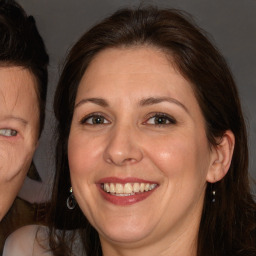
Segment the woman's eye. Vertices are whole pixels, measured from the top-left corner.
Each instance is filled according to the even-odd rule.
[[[149,119],[148,118],[146,122],[147,124],[156,125],[162,125],[175,124],[176,122],[177,121],[173,118],[164,114],[155,114],[155,115],[151,117]]]
[[[100,115],[91,115],[91,116],[84,118],[81,122],[82,124],[97,125],[102,124],[106,124],[110,122],[107,119]]]
[[[16,130],[10,129],[0,129],[0,135],[9,137],[14,136],[16,136],[18,132]]]

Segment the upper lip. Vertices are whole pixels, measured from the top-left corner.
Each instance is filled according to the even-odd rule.
[[[145,183],[154,184],[158,184],[157,182],[143,179],[138,178],[134,177],[121,178],[115,177],[107,177],[100,179],[97,183],[101,184],[104,183],[118,183],[122,184],[129,183]]]

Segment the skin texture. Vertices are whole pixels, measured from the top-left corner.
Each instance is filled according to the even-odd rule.
[[[18,132],[12,135],[14,136],[7,136],[8,132],[0,135],[0,194],[1,198],[0,203],[0,221],[7,212],[15,198],[23,182],[31,163],[33,155],[37,145],[39,124],[39,113],[37,96],[35,88],[36,88],[36,80],[29,70],[19,67],[0,67],[0,132],[10,130]]]
[[[204,120],[190,83],[175,69],[170,60],[163,52],[152,47],[134,47],[132,48],[108,49],[100,52],[94,59],[86,71],[79,85],[69,139],[68,150],[71,180],[75,196],[80,207],[90,222],[99,233],[104,255],[169,255],[196,255],[197,234],[202,210],[204,195],[207,181],[214,182],[221,179],[227,172],[232,154],[234,138],[231,132],[227,131],[217,148],[211,148],[207,140],[205,131]],[[105,177],[130,178],[144,179],[159,185],[148,198],[134,204],[122,206],[113,204],[104,199],[99,191],[98,181]],[[91,114],[98,117],[104,124],[92,124]],[[159,124],[156,114],[167,120],[164,124]]]

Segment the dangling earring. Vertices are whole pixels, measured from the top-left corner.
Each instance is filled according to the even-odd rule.
[[[69,197],[68,197],[66,202],[67,206],[68,209],[73,210],[75,207],[77,203],[73,194],[73,191],[71,186],[70,188],[70,193],[71,193]]]
[[[211,198],[212,203],[215,203],[216,199],[215,197],[216,195],[216,190],[214,188],[214,184],[211,184],[211,196],[212,200]]]

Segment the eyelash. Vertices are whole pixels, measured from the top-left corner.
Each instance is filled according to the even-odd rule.
[[[176,124],[178,122],[172,117],[164,113],[152,113],[148,119],[142,123],[145,125],[148,124],[150,125],[163,126]],[[102,114],[97,113],[93,113],[81,119],[80,124],[93,125],[104,125],[110,123]],[[148,123],[149,120],[153,118],[158,118],[167,123]],[[94,117],[94,120],[101,119],[100,121],[102,121],[102,119],[104,119],[103,122],[99,123],[93,123],[93,119]],[[88,119],[89,120],[92,119],[91,121],[92,123],[88,123]]]
[[[0,135],[2,136],[9,137],[13,137],[17,136],[18,132],[18,131],[13,129],[7,128],[3,128],[1,129],[0,130]]]
[[[97,113],[93,113],[81,119],[80,124],[93,125],[103,125],[107,123],[111,123],[101,114]],[[87,123],[88,121],[89,120],[94,118],[104,118],[102,119],[107,120],[107,122],[103,121],[103,123]]]
[[[174,118],[169,115],[168,115],[164,113],[153,113],[153,115],[152,113],[148,119],[144,122],[143,123],[143,124],[147,124],[148,121],[153,118],[158,118],[164,120],[169,123],[158,123],[160,124],[154,123],[153,123],[149,125],[163,126],[176,124],[177,122]]]

